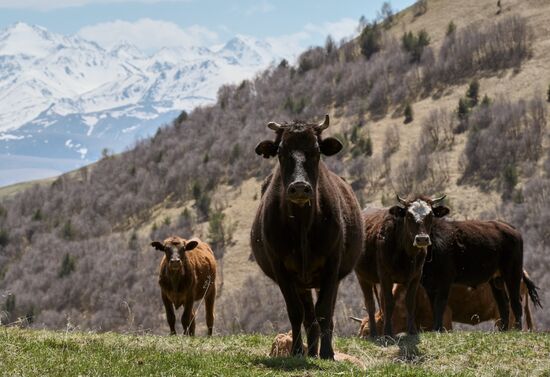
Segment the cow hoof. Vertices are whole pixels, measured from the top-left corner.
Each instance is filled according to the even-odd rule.
[[[330,360],[334,361],[334,352],[330,352],[330,353],[323,354],[323,353],[320,354],[320,358],[324,360]]]

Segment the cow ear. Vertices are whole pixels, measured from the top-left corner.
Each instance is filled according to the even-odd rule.
[[[343,147],[342,143],[337,139],[332,137],[327,137],[329,138],[322,139],[320,147],[321,153],[325,155],[326,156],[331,156],[339,152]]]
[[[264,158],[268,158],[276,156],[277,154],[278,147],[276,143],[270,140],[264,140],[257,145],[255,149],[256,154],[263,156]]]
[[[161,242],[157,241],[155,241],[151,243],[151,246],[160,251],[165,251],[165,247],[164,246]]]
[[[196,240],[192,240],[188,242],[187,242],[185,246],[185,250],[188,251],[192,250],[198,246],[198,242]]]
[[[397,205],[389,208],[389,213],[394,216],[397,217],[404,217],[406,213],[406,209],[401,206]]]
[[[439,217],[440,218],[446,216],[448,213],[449,215],[450,210],[448,207],[444,206],[437,206],[432,209],[435,217]]]

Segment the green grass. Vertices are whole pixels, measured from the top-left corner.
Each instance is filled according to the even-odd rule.
[[[11,328],[0,328],[0,374],[7,376],[256,376],[289,376],[454,376],[550,376],[550,334],[530,333],[457,332],[448,334],[425,333],[418,340],[403,338],[396,344],[384,345],[355,338],[336,338],[336,349],[359,358],[367,366],[367,372],[348,362],[332,362],[307,358],[271,358],[267,356],[274,336],[254,335],[216,336],[211,338],[197,337],[193,338],[144,335],[125,335],[110,333],[101,334],[26,330]]]

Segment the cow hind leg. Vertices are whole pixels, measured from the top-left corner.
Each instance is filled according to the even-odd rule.
[[[508,290],[510,301],[510,305],[515,318],[514,324],[514,328],[518,330],[522,330],[522,309],[520,293],[521,272],[518,277],[510,278],[506,278],[506,287]]]
[[[446,330],[443,325],[443,318],[446,307],[451,286],[450,282],[440,286],[435,292],[430,295],[430,299],[432,302],[432,308],[434,319],[434,325],[433,330],[440,332]]]
[[[304,307],[304,326],[306,331],[307,337],[308,356],[313,357],[317,357],[318,355],[319,346],[320,328],[319,324],[316,320],[312,294],[311,290],[306,290],[300,293],[301,300]]]
[[[500,319],[499,330],[507,330],[509,327],[509,300],[503,285],[495,279],[491,279],[489,282],[492,290],[493,296],[497,304],[499,311]]]

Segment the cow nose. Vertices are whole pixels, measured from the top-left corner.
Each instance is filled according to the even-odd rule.
[[[298,199],[309,200],[312,196],[312,188],[310,184],[306,182],[302,181],[298,181],[290,184],[288,188],[287,192],[291,200],[292,199]]]
[[[169,267],[172,268],[176,268],[180,266],[181,264],[181,260],[170,260],[169,263]]]
[[[427,234],[419,234],[415,236],[414,242],[414,246],[417,247],[426,247],[430,245],[431,245],[431,243],[430,236]]]
[[[289,185],[288,189],[288,193],[292,195],[293,196],[311,196],[312,190],[311,186],[309,183],[301,181],[297,181],[299,182],[294,182]]]

